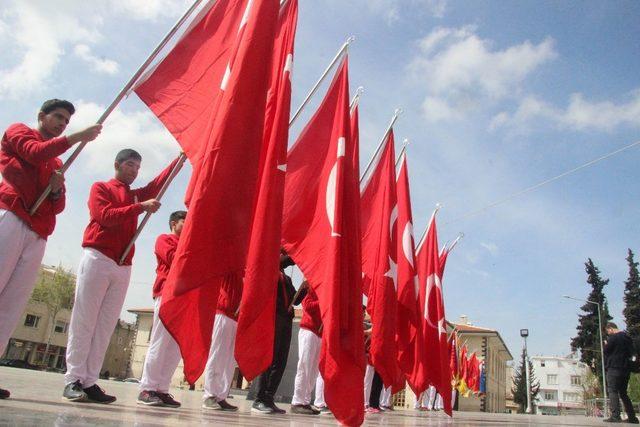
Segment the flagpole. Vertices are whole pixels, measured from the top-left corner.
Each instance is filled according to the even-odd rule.
[[[311,90],[290,120],[289,125],[291,127],[298,117],[303,109],[307,104],[310,100],[312,96],[316,93],[319,87],[334,66],[343,54],[343,53],[347,51],[349,45],[355,40],[355,36],[350,36],[343,44],[337,53]]]
[[[358,106],[362,93],[364,93],[364,88],[363,86],[359,86],[356,91],[356,93],[350,103],[350,113],[352,114],[356,107]]]
[[[440,209],[442,208],[442,204],[438,203],[437,203],[433,213],[428,224],[428,225],[423,234],[416,249],[416,254],[419,252],[426,236],[427,235],[431,225],[433,223],[435,216]]]
[[[382,147],[393,127],[393,126],[401,113],[402,115],[403,111],[401,108],[397,108],[394,113],[394,114],[379,143],[372,157],[367,165],[361,178],[360,183],[362,184],[364,179],[369,171],[374,161],[382,148]]]
[[[144,62],[133,75],[126,85],[125,85],[98,119],[97,124],[103,124],[116,107],[122,100],[144,72],[179,29],[200,4],[204,0],[195,0],[192,5],[175,24]],[[87,144],[84,140],[76,148],[68,159],[64,163],[59,172],[65,173],[71,165],[76,159]],[[48,185],[44,191],[30,209],[30,215],[33,215],[51,192],[51,185]]]
[[[464,233],[459,233],[458,237],[454,240],[452,244],[449,246],[448,251],[450,253],[460,240],[464,237]]]
[[[179,173],[183,166],[186,159],[186,155],[184,152],[179,155],[178,161],[165,181],[162,186],[158,194],[155,199],[160,201],[164,194],[175,177]],[[126,257],[133,247],[137,239],[146,225],[150,218],[152,214],[151,212],[147,212],[144,217],[137,229],[133,237],[125,249],[122,255],[119,260],[119,265],[122,265]]]

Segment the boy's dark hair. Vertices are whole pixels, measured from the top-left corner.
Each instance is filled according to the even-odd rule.
[[[606,329],[618,329],[616,323],[612,322],[607,322],[605,330]]]
[[[46,114],[48,114],[54,110],[58,108],[62,108],[68,111],[72,116],[75,112],[75,106],[70,102],[66,100],[54,99],[50,99],[46,101],[41,105],[40,111]]]
[[[123,149],[117,153],[115,160],[115,162],[120,163],[122,163],[128,160],[132,159],[140,161],[142,161],[142,156],[136,151],[132,149]]]
[[[176,211],[170,214],[169,222],[170,228],[171,226],[171,222],[176,222],[182,219],[186,219],[187,212],[185,211]]]

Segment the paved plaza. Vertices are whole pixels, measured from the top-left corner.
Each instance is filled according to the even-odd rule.
[[[229,402],[241,406],[238,413],[228,413],[201,410],[201,392],[175,389],[171,391],[184,406],[178,409],[144,407],[136,404],[138,384],[109,381],[100,381],[100,385],[108,392],[117,396],[118,400],[114,404],[106,405],[83,403],[70,403],[62,400],[63,376],[59,374],[11,368],[0,368],[0,386],[13,392],[10,400],[0,400],[0,426],[86,426],[90,425],[111,426],[123,426],[134,425],[138,427],[187,424],[196,425],[230,425],[263,427],[270,426],[308,427],[338,425],[332,416],[268,415],[250,413],[250,401],[245,400],[244,396],[238,396]],[[442,426],[446,425],[465,426],[521,426],[560,425],[573,426],[604,425],[600,419],[573,416],[563,417],[473,413],[454,413],[454,420],[439,413],[429,413],[398,410],[381,414],[366,414],[365,426]],[[281,405],[284,409],[289,410],[289,405]]]

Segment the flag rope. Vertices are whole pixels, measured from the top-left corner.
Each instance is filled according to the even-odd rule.
[[[149,56],[133,75],[127,83],[116,96],[97,121],[96,124],[103,124],[116,107],[124,98],[130,89],[137,81],[144,72],[179,29],[187,20],[197,8],[203,0],[195,0],[192,5],[175,24]],[[60,170],[64,174],[86,146],[87,142],[83,140],[64,163]],[[28,212],[33,215],[51,192],[51,185],[49,184]]]

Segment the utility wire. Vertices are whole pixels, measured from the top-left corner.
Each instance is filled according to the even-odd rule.
[[[449,224],[471,217],[481,214],[490,209],[507,202],[515,198],[535,190],[543,186],[553,182],[578,171],[588,167],[634,147],[640,144],[640,140],[639,140],[588,162],[558,175],[514,193],[504,198],[490,204],[484,207],[470,212],[453,219],[445,224]]]

